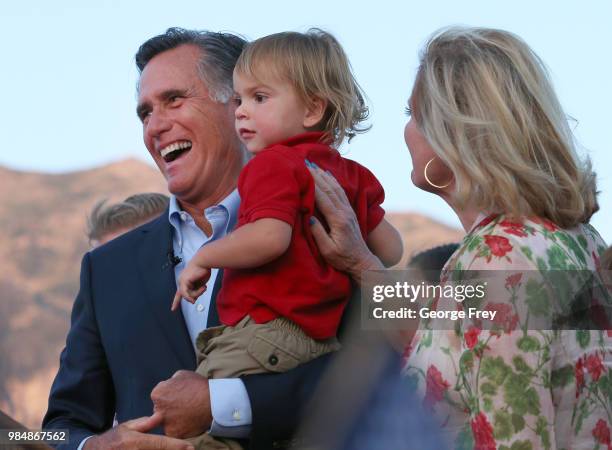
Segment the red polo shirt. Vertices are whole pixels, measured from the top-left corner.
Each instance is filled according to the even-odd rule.
[[[314,208],[314,181],[305,164],[305,159],[315,163],[322,169],[330,171],[344,189],[355,212],[364,238],[379,224],[385,213],[380,205],[384,199],[384,190],[373,174],[360,164],[342,157],[336,150],[321,142],[322,133],[312,132],[296,136],[261,151],[243,168],[238,181],[238,189],[241,199],[237,227],[264,218],[272,218],[284,221],[293,227],[289,249],[276,260],[254,269],[225,270],[222,287],[217,299],[217,307],[221,322],[227,325],[235,325],[247,314],[257,323],[265,323],[280,316],[290,319],[316,340],[335,336],[345,306],[351,294],[351,283],[349,277],[328,265],[319,253],[310,229],[309,218],[313,215],[325,222]]]

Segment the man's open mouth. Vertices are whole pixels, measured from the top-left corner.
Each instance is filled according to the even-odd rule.
[[[169,162],[173,161],[191,149],[192,145],[191,141],[179,141],[171,144],[162,149],[160,153],[165,162],[169,163]]]

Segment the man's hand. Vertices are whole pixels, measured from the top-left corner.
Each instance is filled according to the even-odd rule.
[[[100,435],[94,436],[88,439],[85,443],[83,450],[159,450],[163,449],[172,450],[193,450],[193,446],[185,441],[165,436],[144,434],[157,426],[161,425],[162,417],[156,414],[152,416],[135,419],[121,424]]]
[[[316,218],[312,217],[312,233],[320,252],[327,262],[338,270],[348,273],[356,282],[360,283],[362,271],[373,269],[385,269],[380,261],[368,248],[362,237],[357,219],[343,189],[338,183],[333,176],[317,168],[310,166],[309,169],[315,181],[315,195],[316,207],[323,215],[330,229],[329,234]]]
[[[193,437],[203,433],[210,428],[212,421],[208,380],[194,372],[181,370],[176,372],[171,379],[158,383],[151,393],[151,398],[154,404],[155,416],[159,414],[162,418],[165,434],[172,437],[183,438]]]
[[[201,267],[192,260],[187,265],[180,274],[178,284],[178,288],[172,303],[171,310],[174,311],[178,308],[182,297],[191,303],[195,303],[196,299],[206,291],[206,284],[210,277],[211,273],[210,268]]]

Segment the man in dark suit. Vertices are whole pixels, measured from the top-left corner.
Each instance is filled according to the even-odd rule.
[[[204,327],[218,325],[214,299],[222,278],[221,272],[214,272],[207,291],[194,306],[184,301],[180,311],[173,313],[169,309],[176,289],[176,277],[199,246],[228,233],[235,222],[239,200],[235,191],[237,178],[246,158],[235,132],[231,81],[234,64],[245,42],[234,35],[171,29],[143,44],[135,57],[140,74],[137,113],[142,122],[145,145],[165,178],[172,196],[169,210],[158,218],[86,254],[82,260],[80,290],[73,308],[70,329],[43,423],[44,429],[70,429],[70,442],[58,448],[93,450],[118,448],[127,449],[189,448],[185,442],[178,439],[195,435],[207,430],[216,435],[249,440],[251,448],[277,448],[294,432],[302,405],[307,401],[328,360],[323,357],[283,374],[275,375],[263,374],[228,380],[206,380],[193,372],[196,366],[194,338]],[[166,436],[146,434],[162,425]],[[115,414],[120,425],[111,429]]]

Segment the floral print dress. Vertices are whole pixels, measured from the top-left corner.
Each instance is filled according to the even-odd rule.
[[[611,449],[612,399],[612,331],[586,330],[530,330],[527,325],[528,318],[500,307],[492,330],[482,330],[467,321],[458,322],[454,330],[428,329],[422,326],[405,352],[404,374],[410,387],[420,394],[424,407],[437,417],[451,449],[502,450],[557,449]],[[587,224],[568,230],[561,229],[549,221],[537,219],[511,221],[502,215],[486,217],[482,214],[442,271],[441,283],[462,270],[494,270],[535,271],[553,269],[597,271],[605,244],[597,232]],[[509,295],[528,288],[530,282],[520,273],[516,273],[504,281]]]

